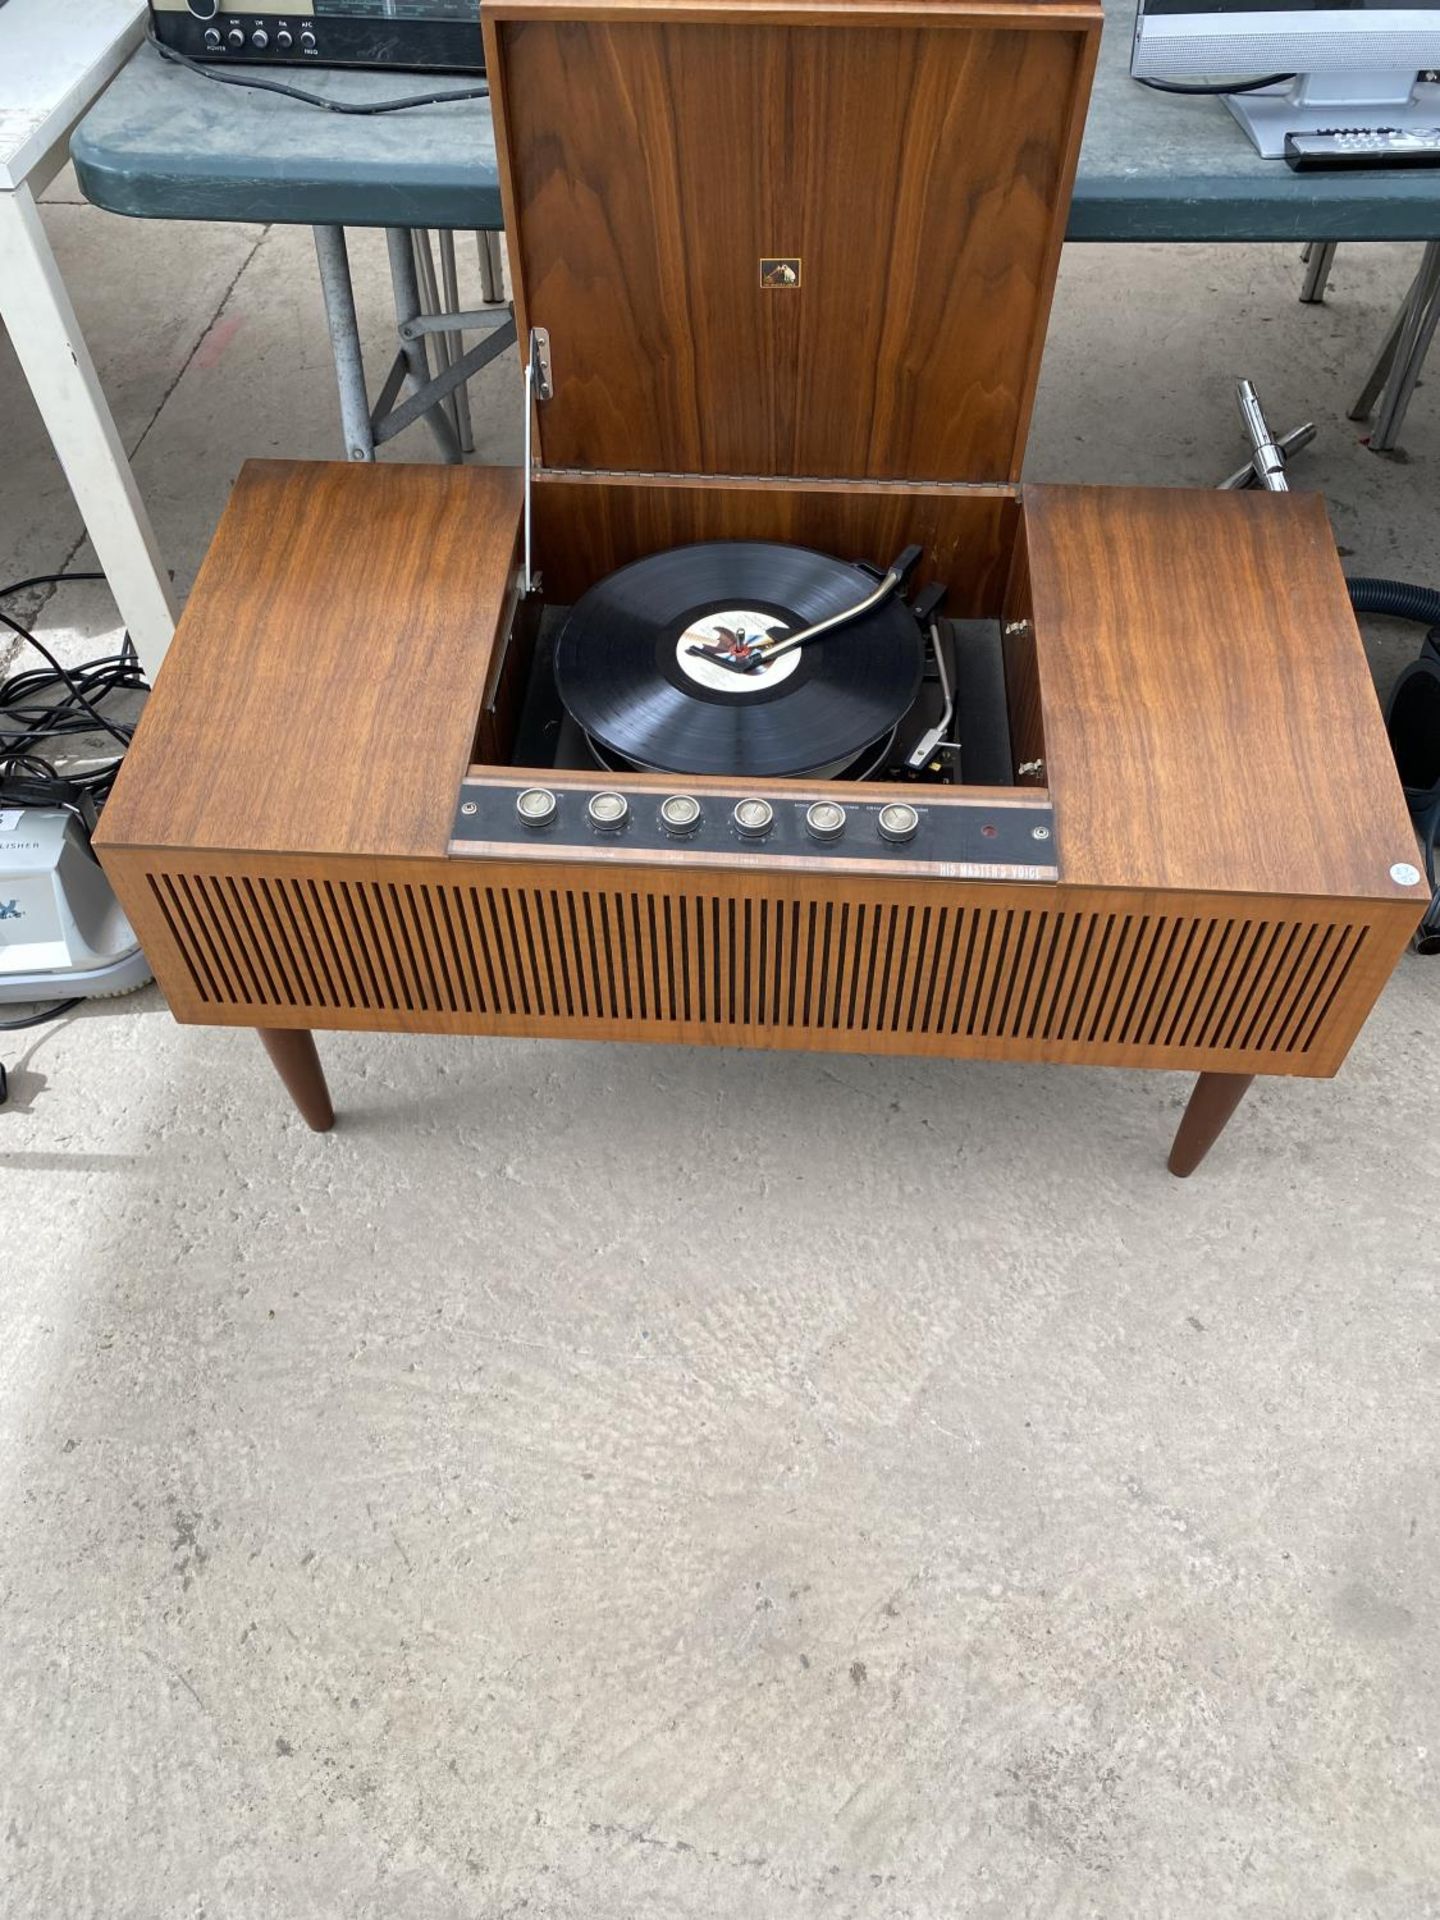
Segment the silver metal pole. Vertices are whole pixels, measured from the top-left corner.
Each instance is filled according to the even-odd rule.
[[[460,306],[454,231],[441,229],[437,233],[444,314],[456,313]],[[467,385],[463,383],[454,390],[455,425],[462,452],[468,454],[475,451]],[[445,336],[452,365],[463,355],[464,347],[461,331],[448,331]]]
[[[374,461],[375,451],[344,227],[318,225],[313,230],[338,390],[342,428],[347,457],[356,462]]]
[[[443,311],[438,290],[429,230],[413,229],[412,236],[422,306],[428,314],[439,315]],[[448,370],[453,360],[452,337],[448,330],[437,330],[434,335],[436,374],[442,374]],[[443,402],[458,443],[460,437],[454,392],[447,395]],[[429,367],[429,346],[423,337],[419,344]]]
[[[1315,440],[1317,429],[1315,423],[1307,422],[1279,438],[1275,444],[1287,463],[1291,456]],[[1252,460],[1220,482],[1217,490],[1243,490],[1257,485],[1257,477]]]
[[[490,231],[476,232],[477,258],[480,274],[482,300],[488,304],[500,303],[504,298],[503,270],[500,235]]]
[[[1422,264],[1397,343],[1394,358],[1368,441],[1372,451],[1393,451],[1440,317],[1440,241],[1432,241],[1426,246]]]
[[[386,234],[397,323],[401,326],[419,316],[421,306],[415,256],[410,231],[403,228],[387,228]],[[459,464],[460,450],[444,401],[437,401],[427,411],[425,415],[446,462]],[[407,340],[402,331],[400,345],[410,375],[418,389],[429,382],[429,368],[421,340]]]
[[[1302,258],[1308,268],[1299,297],[1302,304],[1323,304],[1336,250],[1337,242],[1311,242],[1303,251]]]
[[[1237,399],[1241,416],[1252,445],[1252,464],[1257,478],[1261,485],[1272,491],[1288,491],[1288,483],[1285,476],[1283,455],[1275,444],[1252,382],[1243,378],[1237,384]]]
[[[1350,420],[1363,421],[1369,419],[1373,413],[1376,402],[1393,365],[1398,344],[1413,305],[1420,293],[1423,268],[1423,255],[1422,268],[1410,285],[1393,319],[1380,349],[1363,386],[1347,413]]]

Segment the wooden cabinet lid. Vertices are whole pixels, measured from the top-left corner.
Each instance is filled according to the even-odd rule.
[[[519,325],[548,332],[554,396],[537,409],[538,457],[546,467],[649,472],[994,482],[1019,476],[1099,29],[1100,7],[1078,3],[918,0],[486,0],[486,37]]]

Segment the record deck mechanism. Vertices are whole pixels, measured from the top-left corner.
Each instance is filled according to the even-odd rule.
[[[596,582],[570,609],[530,608],[537,630],[513,759],[518,767],[594,776],[558,787],[504,774],[464,780],[451,841],[455,853],[595,850],[652,860],[728,858],[741,851],[782,866],[815,861],[1043,881],[1057,878],[1053,811],[1046,796],[1017,793],[1012,783],[998,623],[944,621],[944,585],[909,591],[924,550],[907,546],[886,569],[776,542],[710,540],[645,555]],[[702,782],[694,792],[625,784],[630,774]],[[795,781],[794,799],[746,790],[751,781]],[[865,790],[875,782],[915,787],[914,797]]]

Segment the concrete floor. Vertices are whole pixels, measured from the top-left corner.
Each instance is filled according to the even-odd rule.
[[[1440,1123],[1440,964],[1408,958],[1336,1083],[1261,1084],[1200,1176],[1178,1185],[1162,1159],[1188,1084],[1178,1077],[782,1055],[339,1036],[323,1045],[343,1123],[325,1139],[306,1133],[249,1036],[176,1027],[153,990],[0,1044],[16,1093],[0,1122],[0,1914],[26,1916],[607,1920],[892,1920],[912,1916],[1413,1920],[1440,1913],[1440,1475],[1433,1129]],[[1440,420],[1433,383],[1416,398],[1402,462],[1370,456],[1343,417],[1415,250],[1343,248],[1330,305],[1301,309],[1292,249],[1132,249],[1067,253],[1029,467],[1040,478],[1209,483],[1242,456],[1230,379],[1251,372],[1276,422],[1320,421],[1297,477],[1326,489],[1352,570],[1440,576]],[[335,455],[339,438],[308,234],[278,229],[130,225],[85,207],[64,182],[46,212],[180,586],[189,584],[239,461],[248,454]],[[84,559],[75,515],[1,343],[0,579]],[[102,593],[64,592],[38,611],[40,628],[80,656],[115,627]],[[514,455],[519,401],[510,362],[481,384],[484,451]],[[377,362],[383,355],[383,255],[364,245],[360,280]],[[1416,650],[1414,629],[1371,632],[1382,682]],[[428,458],[423,429],[395,451]]]

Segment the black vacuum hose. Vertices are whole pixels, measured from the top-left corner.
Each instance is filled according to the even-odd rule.
[[[1359,577],[1347,579],[1347,586],[1355,613],[1379,614],[1410,620],[1429,626],[1440,626],[1440,590],[1388,579]]]

